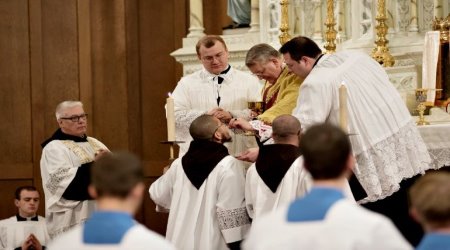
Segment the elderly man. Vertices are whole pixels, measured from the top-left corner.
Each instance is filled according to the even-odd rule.
[[[191,143],[188,152],[182,157],[174,161],[166,173],[151,185],[149,190],[151,199],[161,208],[170,210],[166,236],[178,249],[197,249],[201,250],[218,249],[238,249],[239,245],[250,225],[250,220],[246,211],[244,197],[244,187],[245,183],[244,170],[242,163],[228,154],[227,148],[222,144],[231,139],[229,129],[217,118],[210,115],[202,115],[194,120],[190,127],[190,133],[194,139]]]
[[[18,210],[16,215],[0,221],[0,249],[4,249],[41,250],[50,240],[47,230],[45,218],[37,215],[37,211],[39,207],[40,197],[38,190],[33,186],[21,186],[16,189],[14,203]]]
[[[262,100],[264,104],[263,114],[259,114],[257,118],[265,123],[270,124],[277,116],[285,114],[291,114],[294,108],[299,93],[299,89],[302,79],[290,71],[283,63],[282,54],[267,44],[259,44],[252,47],[247,53],[245,62],[250,71],[259,78],[265,80],[264,87],[262,93]]]
[[[49,249],[71,249],[75,250],[90,249],[164,249],[171,250],[175,248],[161,236],[149,230],[144,226],[134,221],[133,216],[141,206],[144,193],[145,185],[143,179],[144,175],[141,161],[135,156],[128,153],[116,152],[107,155],[96,161],[92,168],[92,183],[89,187],[89,193],[96,198],[98,206],[98,210],[93,213],[92,217],[88,219],[84,225],[79,225],[70,231],[57,238],[49,244]]]
[[[249,101],[259,101],[260,97],[259,93],[260,85],[257,78],[247,73],[237,70],[230,66],[228,62],[229,54],[224,40],[219,36],[208,35],[200,39],[196,46],[197,55],[204,68],[185,77],[180,80],[173,93],[175,105],[176,133],[177,140],[186,142],[180,145],[180,157],[185,154],[192,139],[189,133],[189,127],[193,120],[201,115],[206,113],[214,116],[223,122],[228,123],[232,117],[239,117],[247,119],[251,118],[249,109],[247,109]],[[255,139],[251,137],[237,134],[229,146],[230,154],[234,155],[250,147],[256,146]]]
[[[88,186],[90,183],[90,174],[92,163],[108,151],[107,147],[102,143],[96,139],[86,135],[87,127],[87,119],[88,115],[84,112],[82,103],[78,101],[64,101],[57,106],[56,111],[56,118],[59,128],[52,136],[42,144],[43,150],[40,164],[43,184],[43,189],[45,194],[46,216],[48,230],[51,238],[86,220],[94,209],[94,202],[88,192]]]

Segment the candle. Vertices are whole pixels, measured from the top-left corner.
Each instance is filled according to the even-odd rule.
[[[348,133],[348,119],[347,100],[347,89],[344,82],[342,82],[340,87],[339,88],[339,123],[342,130],[346,133]]]
[[[167,129],[167,136],[168,141],[175,141],[175,124],[174,105],[174,100],[171,95],[171,93],[169,93],[169,95],[167,99],[166,100],[166,109]]]

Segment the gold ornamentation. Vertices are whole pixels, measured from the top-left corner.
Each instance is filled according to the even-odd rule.
[[[85,150],[72,140],[63,140],[62,143],[67,147],[80,159],[80,163],[83,164],[90,162],[92,162],[94,159],[91,157],[89,155]],[[87,138],[89,144],[94,149],[94,153],[101,149],[98,144],[94,142],[91,138]]]
[[[281,22],[280,29],[281,33],[279,36],[279,40],[282,46],[284,44],[291,39],[289,32],[288,15],[288,10],[289,0],[282,0],[280,1],[281,9]]]
[[[334,17],[334,5],[333,0],[327,0],[327,17],[325,23],[326,28],[327,26],[327,30],[325,34],[325,38],[326,42],[324,46],[325,50],[326,48],[326,53],[330,54],[335,52],[336,50],[336,42],[335,44],[337,32],[334,27],[335,27],[336,23]]]
[[[440,31],[440,42],[443,43],[447,43],[450,41],[449,37],[450,21],[450,14],[445,18],[437,18],[436,16],[433,22],[433,30]]]
[[[386,23],[387,17],[386,18],[385,0],[378,0],[376,20],[377,24],[375,28],[376,30],[376,38],[375,43],[376,47],[372,51],[371,56],[384,67],[389,67],[393,66],[395,62],[393,57],[390,53],[387,45],[389,41],[385,38],[388,30]]]

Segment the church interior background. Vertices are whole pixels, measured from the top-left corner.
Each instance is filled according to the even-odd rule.
[[[41,188],[39,163],[41,151],[40,143],[50,136],[57,126],[54,116],[54,108],[59,102],[69,99],[81,100],[90,116],[88,133],[103,142],[112,150],[128,150],[137,154],[143,159],[147,186],[162,174],[162,168],[168,164],[168,147],[158,142],[166,140],[164,106],[167,93],[173,90],[180,77],[201,68],[195,52],[195,42],[205,34],[222,34],[230,52],[230,64],[245,71],[244,58],[248,49],[258,43],[267,43],[278,48],[283,40],[298,35],[309,36],[326,50],[352,49],[364,51],[369,54],[381,51],[381,59],[392,82],[404,99],[413,115],[417,115],[416,90],[424,87],[423,60],[425,37],[428,31],[437,30],[440,34],[440,54],[435,88],[444,88],[443,94],[432,91],[440,106],[446,105],[446,90],[450,90],[450,55],[448,51],[450,19],[450,0],[251,0],[251,19],[250,28],[221,31],[229,20],[226,14],[226,1],[176,0],[162,2],[158,0],[66,0],[5,0],[0,2],[0,111],[4,120],[0,125],[0,149],[2,153],[0,160],[0,195],[2,202],[0,218],[5,218],[15,213],[13,202],[15,188],[20,185],[31,184]],[[426,117],[431,124],[420,130],[436,164],[450,165],[450,117],[442,107],[435,109]],[[136,218],[157,232],[164,233],[167,215],[154,212],[155,206],[147,196]],[[44,205],[42,201],[39,212],[44,215]]]

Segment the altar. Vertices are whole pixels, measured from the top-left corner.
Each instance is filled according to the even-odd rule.
[[[440,168],[444,166],[450,166],[450,115],[438,108],[432,108],[429,115],[424,117],[431,124],[427,125],[418,126],[418,129],[426,145],[432,160],[432,168],[436,169]]]

